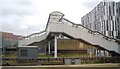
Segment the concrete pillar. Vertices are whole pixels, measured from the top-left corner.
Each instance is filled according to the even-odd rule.
[[[103,57],[104,55],[104,51],[102,50],[100,50],[100,57]]]
[[[100,50],[98,50],[97,53],[98,53],[98,57],[100,57]]]
[[[98,57],[98,50],[96,48],[96,57]]]
[[[101,51],[100,49],[99,51],[99,57],[101,57],[102,56]]]
[[[55,34],[54,41],[54,58],[57,58],[57,36]]]
[[[48,54],[50,54],[50,48],[51,42],[49,40],[48,45]]]
[[[106,57],[109,57],[109,53],[110,52],[106,51]]]
[[[5,55],[5,49],[4,45],[2,46],[3,52],[2,50],[2,55]]]
[[[47,46],[45,44],[44,49],[45,54],[47,54],[46,50],[47,52]]]
[[[21,49],[19,47],[18,52],[18,58],[20,58],[21,53]]]
[[[92,49],[88,49],[89,51],[88,50],[89,54],[90,59],[92,56]]]
[[[92,52],[90,50],[90,54],[89,52],[90,55],[90,59],[92,56]]]
[[[101,50],[101,57],[104,57],[104,50]]]
[[[103,54],[104,52],[104,57],[106,57],[106,54],[104,49]]]

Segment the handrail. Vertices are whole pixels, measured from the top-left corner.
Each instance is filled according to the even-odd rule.
[[[79,26],[80,26],[86,29],[92,33],[97,33],[105,37],[102,37],[108,40],[109,38],[111,40],[112,39],[119,43],[120,45],[120,41],[114,38],[110,37],[107,36],[97,31],[94,31],[88,28],[87,28],[84,26],[80,24],[76,24],[72,22],[67,19],[63,18],[61,18],[60,21],[64,20],[68,22],[66,23],[69,23],[73,25],[74,26],[75,24],[76,28]],[[50,15],[45,29],[45,30],[42,31],[37,33],[34,33],[24,37],[24,38],[28,38],[32,36],[41,34],[45,32],[46,32],[50,18]]]
[[[77,26],[75,27],[80,26],[84,28],[93,33],[97,33],[103,36],[104,36],[105,39],[110,39],[111,40],[112,39],[119,43],[120,43],[120,41],[114,38],[110,37],[107,36],[97,31],[94,31],[88,28],[87,28],[84,26],[80,24],[76,24],[72,22],[67,19],[63,18],[63,20],[67,21],[67,23],[72,23],[70,24],[75,25]]]
[[[27,38],[32,37],[32,36],[41,34],[45,32],[46,32],[46,30],[42,30],[44,31],[41,31],[37,33],[33,33],[27,36],[23,37],[24,39]]]

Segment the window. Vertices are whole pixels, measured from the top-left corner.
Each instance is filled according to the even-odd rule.
[[[119,23],[119,18],[117,18],[117,22]]]
[[[118,14],[118,9],[116,9],[116,10]]]
[[[120,7],[119,9],[119,15],[120,13]]]
[[[104,3],[104,7],[106,5],[105,1]]]
[[[106,20],[106,27],[108,32],[108,27],[109,29],[108,25],[109,26],[108,24],[108,20]]]
[[[111,15],[111,7],[109,5],[109,15]]]

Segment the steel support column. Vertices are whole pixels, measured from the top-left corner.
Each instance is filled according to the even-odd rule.
[[[51,43],[49,40],[48,45],[48,54],[50,54],[50,53],[51,45],[50,47]]]
[[[54,58],[57,58],[57,36],[55,34],[54,41]]]

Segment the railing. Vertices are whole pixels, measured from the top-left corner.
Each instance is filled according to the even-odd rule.
[[[109,41],[113,40],[118,43],[120,44],[120,41],[114,38],[106,36],[103,34],[97,31],[94,31],[88,28],[87,28],[80,24],[76,24],[64,18],[63,18],[61,19],[60,20],[60,21],[70,26],[77,28],[82,27],[84,29],[88,30],[88,32],[94,35],[96,34],[104,36],[103,37],[103,38]],[[34,33],[24,37],[24,39],[29,39],[30,37],[39,36],[44,33],[45,33],[49,22],[48,22],[45,30],[42,31],[37,33]]]
[[[67,57],[59,58],[51,58],[47,57],[49,58],[43,58],[29,59],[25,59],[11,58],[3,58],[2,60],[3,62],[8,61],[13,61],[18,63],[14,64],[16,63],[12,64],[6,63],[2,63],[3,66],[11,66],[9,65],[15,66],[13,65],[17,66],[16,65],[18,66],[23,65],[21,66],[25,65],[29,66],[27,65],[34,65],[32,64],[37,65],[49,65],[47,64],[52,65],[62,65],[60,64],[64,65],[65,64],[65,60],[68,59],[70,59],[71,62],[72,60],[71,65],[72,63],[75,64],[75,59],[81,60],[81,64],[83,64],[90,63],[88,64],[95,63],[120,63],[120,57],[90,57],[92,58],[88,57],[84,57],[72,58]],[[30,64],[27,64],[28,63]]]
[[[24,37],[24,39],[28,39],[35,36],[39,36],[46,32],[46,30],[43,30],[43,31],[36,33],[34,33]]]
[[[120,41],[114,38],[106,36],[103,34],[97,31],[94,31],[88,28],[87,28],[80,24],[76,24],[64,18],[61,20],[61,21],[66,24],[73,27],[78,28],[79,28],[79,26],[86,29],[87,31],[88,29],[88,32],[94,35],[96,34],[104,36],[103,37],[103,38],[109,41],[113,40],[118,43],[120,44]]]

